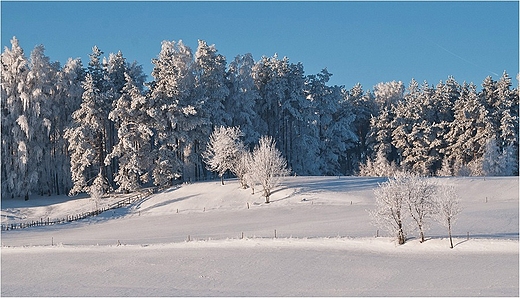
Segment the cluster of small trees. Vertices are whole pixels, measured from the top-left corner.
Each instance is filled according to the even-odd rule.
[[[266,203],[269,203],[271,192],[278,184],[279,180],[291,172],[287,167],[287,161],[276,147],[276,143],[272,137],[268,136],[262,136],[252,152],[248,150],[241,139],[244,136],[239,127],[226,127],[222,126],[215,129],[211,135],[207,148],[203,155],[205,163],[210,171],[218,172],[223,186],[224,184],[224,174],[229,170],[238,177],[243,188],[251,187],[254,195],[255,185],[260,184],[263,189],[263,194]]]
[[[450,247],[453,248],[452,233],[451,235],[452,226],[461,210],[459,203],[459,199],[453,187],[444,185],[440,186],[436,184],[430,179],[414,174],[399,172],[387,181],[381,184],[379,188],[375,190],[376,202],[376,208],[370,211],[370,215],[376,225],[386,230],[393,235],[395,235],[399,244],[404,244],[406,240],[407,231],[411,229],[411,225],[415,226],[419,234],[421,244],[425,240],[425,230],[432,219],[436,220],[443,225],[447,227],[450,241]]]
[[[290,63],[287,57],[264,57],[255,62],[251,54],[238,55],[228,63],[215,47],[200,40],[195,53],[181,41],[164,41],[157,57],[153,61],[152,81],[147,82],[141,66],[135,62],[128,63],[121,52],[104,57],[100,49],[93,47],[87,67],[83,67],[81,59],[70,59],[63,67],[44,56],[44,46],[36,46],[28,60],[17,40],[13,37],[11,50],[7,46],[1,56],[2,165],[1,170],[2,196],[26,197],[30,194],[51,194],[88,192],[92,189],[132,191],[150,183],[164,188],[178,180],[202,180],[213,176],[205,167],[203,154],[206,150],[211,133],[217,126],[240,127],[244,135],[244,147],[252,149],[262,136],[271,136],[293,172],[299,175],[336,175],[343,174],[386,175],[398,169],[429,175],[518,175],[518,90],[514,89],[507,72],[496,82],[488,76],[482,84],[483,90],[478,92],[473,84],[459,84],[452,78],[433,87],[426,82],[421,86],[413,79],[407,89],[401,82],[380,83],[365,92],[359,83],[349,90],[341,86],[329,86],[330,73],[325,69],[317,74],[305,75],[302,63]]]

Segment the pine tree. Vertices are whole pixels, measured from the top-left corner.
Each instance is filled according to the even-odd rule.
[[[175,41],[163,41],[161,49],[157,59],[153,59],[154,68],[152,74],[154,79],[149,85],[150,114],[153,119],[154,139],[154,157],[153,176],[155,184],[164,187],[171,185],[175,179],[179,179],[184,175],[184,180],[191,180],[190,173],[183,173],[184,164],[188,161],[193,144],[194,134],[190,133],[202,125],[208,125],[207,121],[198,115],[193,98],[193,89],[195,78],[193,71],[193,58],[191,50],[180,41],[176,45]]]
[[[254,108],[257,100],[259,99],[259,95],[254,83],[252,75],[253,67],[255,63],[251,54],[246,54],[241,56],[236,56],[234,60],[230,63],[227,71],[226,78],[230,94],[226,99],[224,103],[225,109],[231,117],[226,124],[229,126],[239,126],[244,134],[244,142],[248,148],[252,148],[260,137],[260,130],[257,125],[261,121]]]
[[[73,123],[65,131],[65,138],[68,140],[71,159],[71,168],[72,180],[74,185],[70,192],[70,196],[82,192],[88,192],[94,178],[100,174],[104,178],[104,160],[105,156],[103,135],[104,129],[104,116],[102,96],[99,89],[95,86],[92,75],[88,73],[83,84],[84,91],[82,97],[82,102],[80,108],[72,113]],[[108,189],[108,185],[104,185],[103,190],[105,193]]]
[[[29,161],[28,166],[28,174],[31,178],[30,183],[26,188],[41,195],[45,194],[50,195],[53,189],[53,178],[52,171],[55,161],[52,157],[53,140],[51,135],[55,129],[55,110],[57,74],[60,66],[56,63],[51,63],[49,58],[44,55],[44,49],[43,44],[35,47],[31,53],[29,66],[30,70],[27,77],[26,85],[30,96],[28,108],[25,112],[25,119],[20,121],[27,121],[28,128],[27,135],[27,141]]]
[[[64,135],[66,128],[72,124],[72,113],[80,108],[83,90],[82,83],[85,78],[85,72],[80,59],[69,59],[58,74],[56,100],[54,106],[55,112],[54,127],[55,129],[52,135],[53,145],[52,154],[54,158],[53,178],[54,176],[55,189],[54,193],[59,194],[68,193],[73,186],[71,178],[71,168],[70,157],[68,151],[68,145]]]
[[[487,111],[484,105],[477,94],[475,85],[466,85],[462,86],[461,97],[455,102],[454,109],[455,120],[450,123],[450,129],[446,136],[446,139],[448,143],[447,154],[451,160],[456,175],[462,175],[466,174],[468,169],[470,170],[472,175],[481,175],[481,168],[482,159],[487,141],[492,135],[492,130]]]
[[[225,57],[217,53],[215,45],[208,46],[204,40],[199,40],[198,48],[195,54],[195,58],[193,66],[195,75],[195,79],[192,97],[195,108],[198,112],[197,117],[203,119],[203,124],[192,131],[192,140],[191,151],[188,158],[189,162],[193,164],[193,176],[198,180],[204,176],[203,158],[202,155],[207,145],[207,141],[213,129],[223,125],[231,120],[231,116],[224,106],[224,101],[229,94],[229,90],[226,81],[226,61]]]
[[[352,165],[357,165],[366,162],[367,158],[367,136],[370,130],[370,117],[377,114],[377,106],[371,92],[364,93],[362,86],[358,83],[348,93],[348,100],[351,104],[355,118],[352,124],[356,134],[358,141],[355,145],[355,147],[350,150],[353,153],[352,158]]]
[[[109,164],[112,160],[117,158],[119,165],[119,169],[115,176],[115,181],[119,186],[119,190],[125,192],[131,192],[139,189],[142,183],[145,183],[149,181],[148,172],[151,166],[151,161],[150,157],[151,149],[151,140],[153,133],[151,129],[151,119],[147,112],[148,107],[148,103],[146,98],[135,84],[131,76],[125,73],[125,77],[126,83],[119,98],[115,103],[114,109],[110,112],[109,117],[114,122],[117,129],[118,137],[118,141],[114,147],[112,152],[106,157],[105,164]]]
[[[2,171],[1,175],[2,179],[2,197],[9,195],[13,197],[23,196],[28,198],[27,188],[22,181],[26,181],[27,167],[28,166],[26,136],[27,127],[20,126],[20,120],[28,106],[29,95],[25,83],[29,71],[27,59],[15,36],[11,40],[11,49],[6,47],[1,56],[2,69],[1,76],[1,91],[2,127],[1,131],[2,135],[2,161],[1,165]]]

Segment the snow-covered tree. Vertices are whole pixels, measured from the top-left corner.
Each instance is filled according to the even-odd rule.
[[[486,108],[477,93],[475,85],[469,85],[465,84],[461,90],[461,95],[454,105],[454,121],[449,124],[449,130],[445,137],[447,144],[446,153],[452,161],[455,175],[461,175],[469,169],[472,175],[482,175],[481,168],[482,159],[487,141],[493,136],[492,128]]]
[[[81,192],[88,192],[93,179],[100,173],[104,177],[104,141],[103,136],[104,126],[103,113],[100,106],[100,91],[95,86],[92,75],[88,72],[83,85],[84,91],[80,108],[72,113],[73,123],[65,131],[65,137],[68,141],[71,160],[71,170],[73,185],[69,195],[74,195]],[[104,191],[108,191],[108,185],[105,185]]]
[[[360,169],[359,176],[384,177],[392,177],[398,172],[398,168],[394,162],[390,163],[386,157],[384,151],[381,146],[378,151],[374,160],[368,158],[365,163],[360,165]]]
[[[237,161],[233,167],[232,171],[237,177],[240,181],[242,188],[246,189],[248,186],[252,188],[254,195],[254,190],[255,182],[251,175],[252,155],[252,153],[244,148],[241,152],[238,152],[238,156]]]
[[[149,114],[153,118],[154,140],[154,164],[152,173],[155,184],[164,187],[171,185],[174,180],[183,176],[184,165],[188,160],[195,138],[191,132],[198,127],[208,124],[205,120],[198,116],[198,112],[192,99],[192,93],[195,79],[193,71],[193,56],[190,48],[185,45],[180,41],[163,41],[160,53],[157,58],[152,60],[154,67],[152,74],[154,79],[149,85],[150,91],[148,95],[150,103]],[[190,180],[188,173],[183,179]]]
[[[252,162],[250,170],[252,179],[263,187],[263,194],[266,203],[269,203],[271,192],[278,184],[281,178],[289,174],[290,171],[287,168],[287,162],[280,152],[276,147],[276,143],[271,136],[262,136],[260,139],[258,144],[253,151],[252,156]]]
[[[450,242],[450,248],[453,248],[452,233],[452,227],[462,210],[460,206],[460,200],[453,186],[442,186],[439,190],[437,197],[436,203],[438,207],[437,220],[444,226],[448,229],[449,236]]]
[[[85,76],[85,71],[81,61],[78,57],[77,59],[69,59],[58,74],[57,85],[57,91],[55,103],[53,107],[55,109],[54,116],[54,130],[52,138],[53,139],[54,167],[54,172],[52,175],[55,179],[56,190],[53,193],[60,194],[68,193],[72,187],[70,157],[69,155],[67,141],[64,136],[65,130],[72,122],[72,113],[76,110],[80,108],[83,90],[82,86]]]
[[[208,170],[218,172],[219,177],[221,177],[221,184],[224,185],[224,174],[229,170],[234,170],[242,153],[245,149],[241,139],[240,139],[243,135],[239,127],[227,127],[221,126],[215,128],[215,129],[210,136],[206,150],[203,154],[204,162],[206,163]]]
[[[24,185],[28,165],[26,132],[28,129],[26,121],[21,121],[28,106],[29,96],[27,88],[25,84],[28,72],[29,72],[28,61],[15,36],[11,40],[11,49],[6,47],[1,56],[2,69],[1,74],[1,97],[0,95],[2,113],[1,120],[2,125],[1,129],[2,153],[1,173],[2,183],[2,197],[9,195],[13,197],[24,196],[27,198],[27,185]]]
[[[407,179],[406,175],[402,174],[397,174],[385,182],[384,182],[374,191],[376,199],[376,206],[374,210],[370,210],[369,214],[375,225],[387,231],[391,234],[396,236],[398,244],[404,244],[406,239],[406,234],[405,221],[407,214],[406,210],[407,204],[406,198],[404,190],[406,189]]]
[[[411,217],[416,224],[419,231],[420,239],[421,243],[425,241],[425,229],[427,228],[428,220],[432,218],[437,212],[438,208],[435,201],[435,194],[438,186],[432,182],[433,181],[415,174],[410,174],[405,185],[403,185],[406,198],[406,203]]]
[[[388,108],[400,101],[403,98],[405,90],[405,85],[400,81],[393,81],[389,82],[381,82],[377,84],[373,87],[373,93],[377,104],[380,109],[387,107]]]
[[[30,98],[28,106],[24,114],[28,126],[27,143],[29,156],[28,173],[32,178],[32,184],[26,187],[31,191],[36,192],[41,195],[45,194],[50,195],[53,188],[53,169],[55,161],[52,157],[53,137],[55,114],[54,104],[56,104],[56,88],[57,76],[59,69],[59,63],[51,63],[49,57],[45,56],[43,45],[39,45],[31,52],[29,65],[30,69],[25,83],[28,89]]]
[[[367,158],[373,157],[380,152],[389,161],[396,161],[396,150],[392,143],[392,132],[393,134],[392,122],[394,118],[394,115],[391,109],[385,107],[378,113],[380,114],[375,115],[370,118],[370,130],[367,136]]]
[[[153,133],[151,129],[151,117],[147,114],[148,103],[146,98],[135,84],[133,80],[129,75],[125,73],[126,85],[123,87],[121,97],[115,102],[114,109],[110,112],[109,117],[116,125],[118,136],[118,141],[114,147],[112,152],[106,157],[105,164],[109,164],[111,160],[117,158],[119,162],[119,169],[115,177],[115,181],[119,186],[119,190],[126,192],[136,190],[144,183],[148,182],[148,172],[151,166],[151,160],[150,156],[151,150],[151,140]]]
[[[352,165],[361,164],[367,161],[367,136],[370,130],[370,120],[373,115],[377,115],[377,106],[374,98],[370,90],[364,93],[361,85],[358,82],[348,93],[348,100],[351,104],[355,118],[352,125],[357,137],[358,141],[355,146],[351,151],[354,155],[352,161]]]
[[[190,99],[197,112],[197,118],[202,119],[202,124],[191,130],[191,140],[187,145],[186,149],[185,172],[192,170],[196,179],[200,179],[205,175],[202,154],[205,150],[210,135],[214,128],[225,124],[230,121],[231,115],[224,109],[224,101],[229,94],[229,90],[226,81],[226,61],[225,57],[217,53],[216,45],[208,45],[204,40],[199,40],[197,49],[192,66],[192,71],[194,74],[194,85],[193,85]]]
[[[231,117],[231,120],[227,122],[227,126],[239,126],[244,134],[244,144],[251,149],[260,137],[259,129],[258,127],[261,120],[254,108],[259,96],[258,91],[255,86],[252,74],[253,68],[255,63],[251,54],[238,55],[229,65],[227,72],[227,81],[229,92],[230,92],[224,103],[225,108]]]
[[[318,136],[319,152],[319,173],[329,175],[346,174],[344,169],[340,169],[346,167],[346,156],[347,150],[353,147],[358,140],[353,127],[353,123],[355,116],[352,112],[352,107],[348,99],[348,93],[338,86],[331,87],[326,85],[332,75],[325,68],[319,74],[308,76],[309,97],[313,104],[315,109],[316,119],[315,118]]]

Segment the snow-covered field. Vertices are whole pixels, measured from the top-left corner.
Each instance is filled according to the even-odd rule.
[[[519,296],[519,177],[493,178],[433,178],[440,184],[453,184],[461,196],[463,211],[454,226],[454,249],[450,249],[444,227],[432,222],[425,243],[418,243],[415,231],[409,231],[409,241],[401,247],[370,223],[367,210],[374,207],[373,190],[385,179],[358,177],[288,177],[273,194],[270,204],[264,204],[259,190],[254,196],[247,190],[241,190],[236,180],[227,181],[224,187],[217,181],[196,183],[170,189],[142,200],[126,208],[106,212],[96,217],[65,224],[2,232],[1,296]],[[94,203],[85,197],[72,199],[41,197],[27,201],[2,199],[2,224],[48,218],[58,218],[92,210]]]

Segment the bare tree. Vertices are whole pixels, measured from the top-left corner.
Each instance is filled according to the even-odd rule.
[[[265,202],[269,204],[269,201],[272,189],[278,185],[280,178],[288,175],[290,171],[287,168],[287,160],[282,156],[280,151],[276,148],[276,144],[272,137],[268,136],[264,136],[260,138],[259,143],[255,148],[252,155],[252,164],[250,169],[253,180],[259,183],[263,187]]]
[[[453,186],[444,186],[440,188],[437,200],[438,208],[437,218],[439,222],[443,225],[448,228],[449,237],[450,241],[450,248],[453,248],[452,233],[452,226],[455,221],[462,210],[460,206],[460,200]]]
[[[369,211],[371,217],[376,225],[386,230],[390,233],[396,235],[399,244],[404,244],[406,235],[403,226],[406,215],[405,209],[406,205],[406,198],[405,193],[403,190],[406,183],[406,175],[402,174],[396,174],[395,176],[387,181],[380,184],[379,188],[375,190],[376,204],[376,209]]]
[[[435,214],[436,214],[438,209],[434,200],[434,196],[437,186],[429,179],[413,174],[411,174],[403,186],[406,198],[406,202],[410,215],[417,225],[420,235],[421,243],[425,241],[425,237],[424,230],[428,220]]]
[[[224,185],[224,180],[223,176],[227,170],[232,170],[236,164],[241,152],[245,151],[243,143],[240,139],[243,135],[239,127],[226,127],[222,126],[216,128],[212,133],[206,150],[202,155],[209,171],[217,171],[221,179],[221,184]]]
[[[253,193],[254,191],[253,185],[254,181],[251,181],[249,173],[252,162],[252,152],[245,150],[238,152],[238,156],[236,162],[231,170],[239,179],[241,183],[241,188],[245,189],[249,186],[253,188]]]

